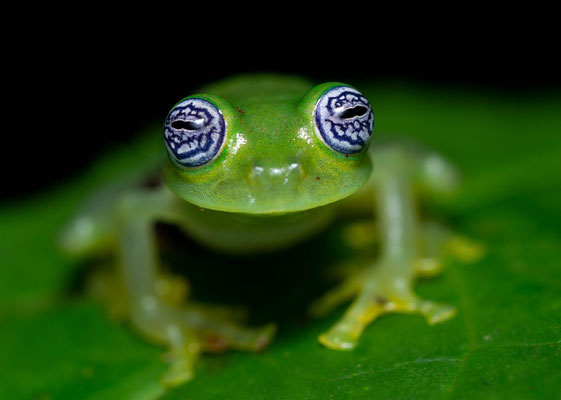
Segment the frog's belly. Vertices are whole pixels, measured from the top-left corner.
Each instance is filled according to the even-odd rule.
[[[232,253],[246,253],[272,251],[291,246],[321,231],[332,221],[335,214],[333,207],[327,206],[314,209],[303,212],[278,215],[259,215],[235,214],[209,210],[205,210],[192,206],[187,206],[186,211],[189,216],[181,225],[182,230],[189,236],[206,246],[220,251]]]

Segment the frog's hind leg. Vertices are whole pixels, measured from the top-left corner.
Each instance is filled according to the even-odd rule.
[[[150,339],[161,343],[169,347],[168,360],[171,366],[164,378],[164,383],[168,385],[177,385],[190,379],[193,375],[193,366],[201,351],[218,352],[228,348],[252,351],[261,350],[269,343],[275,328],[271,325],[255,328],[243,327],[227,316],[223,309],[216,307],[210,307],[188,303],[179,306],[177,301],[169,301],[158,291],[159,273],[157,252],[153,226],[156,220],[178,222],[185,218],[177,201],[168,191],[153,191],[133,192],[124,198],[119,209],[119,260],[122,271],[124,284],[128,294],[131,322],[134,328]]]
[[[415,266],[416,275],[423,278],[430,278],[439,274],[442,270],[443,263],[446,259],[451,258],[458,260],[464,263],[472,263],[477,261],[485,255],[486,249],[484,245],[465,236],[452,231],[441,223],[436,221],[428,221],[420,225],[420,231],[419,240],[420,244],[419,253],[419,257],[416,259]]]

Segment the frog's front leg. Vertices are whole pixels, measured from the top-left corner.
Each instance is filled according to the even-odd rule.
[[[340,320],[329,330],[319,337],[319,341],[327,347],[335,349],[349,349],[354,347],[365,327],[379,316],[386,313],[418,313],[423,315],[429,324],[435,324],[452,317],[456,311],[454,307],[422,299],[414,293],[413,286],[416,277],[434,274],[439,268],[438,264],[422,262],[420,233],[421,229],[417,219],[414,201],[412,177],[409,170],[399,161],[401,156],[397,156],[384,165],[374,182],[381,250],[379,261],[370,263],[366,268],[347,279],[343,284],[326,295],[312,309],[317,314],[323,314],[339,302],[356,294],[356,298]]]
[[[173,385],[189,380],[193,374],[193,365],[201,351],[215,352],[230,348],[242,350],[256,351],[264,348],[270,340],[275,328],[271,325],[253,329],[240,326],[215,308],[205,307],[188,303],[184,305],[170,304],[158,291],[156,285],[159,277],[157,252],[153,226],[155,221],[180,222],[185,216],[178,201],[166,190],[145,190],[131,193],[124,197],[119,208],[119,261],[122,268],[123,281],[129,297],[129,306],[132,325],[142,334],[150,339],[168,346],[171,366],[164,379],[164,384]]]

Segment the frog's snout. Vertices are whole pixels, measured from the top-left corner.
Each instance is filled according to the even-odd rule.
[[[304,171],[301,162],[296,161],[286,163],[281,166],[277,166],[273,164],[255,162],[250,168],[248,179],[250,184],[259,186],[263,188],[270,187],[278,187],[278,185],[283,185],[292,186],[301,182],[304,177]]]

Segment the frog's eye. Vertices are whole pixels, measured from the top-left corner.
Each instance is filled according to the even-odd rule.
[[[367,146],[372,133],[374,118],[371,107],[367,99],[355,89],[347,86],[336,86],[325,92],[317,102],[314,111],[314,125],[317,136],[328,146],[339,153],[348,154],[355,154],[360,152]]]
[[[176,105],[169,114],[166,120],[164,130],[164,140],[171,158],[178,164],[185,167],[197,167],[208,163],[218,156],[225,141],[226,125],[224,118],[220,110],[210,102],[200,98],[189,98]]]

